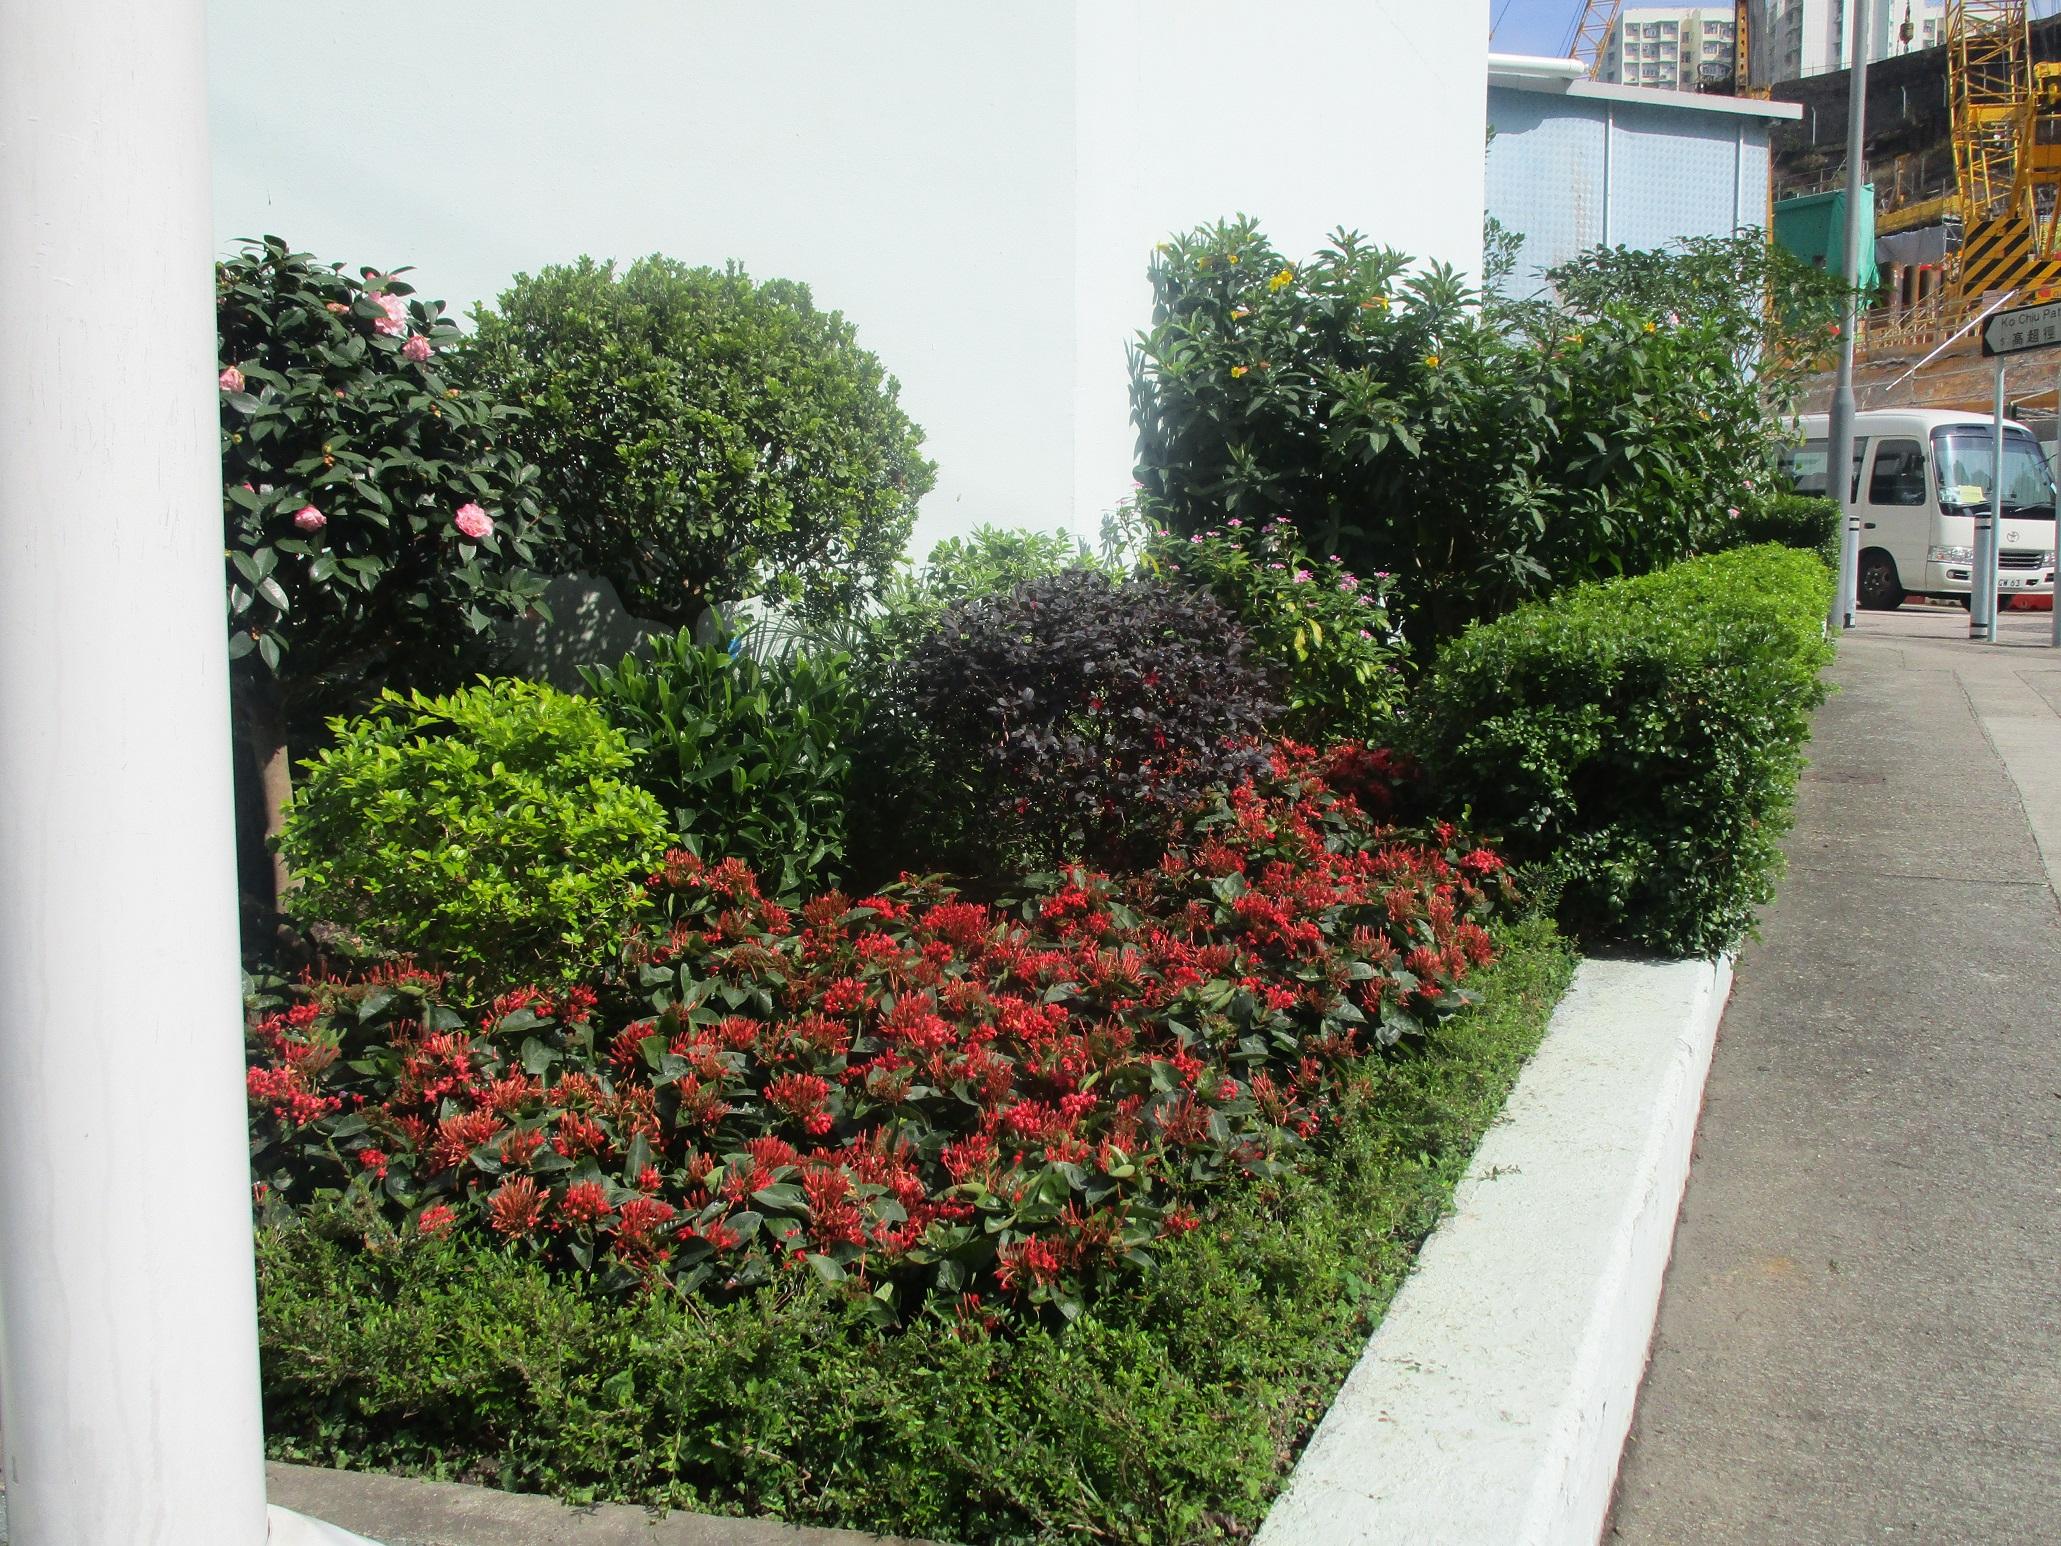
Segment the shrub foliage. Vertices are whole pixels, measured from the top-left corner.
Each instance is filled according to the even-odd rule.
[[[350,275],[266,236],[218,266],[216,283],[230,655],[278,686],[289,718],[320,717],[362,708],[375,684],[436,687],[454,683],[460,646],[496,621],[535,606],[545,582],[532,570],[551,532],[540,516],[536,472],[510,444],[508,415],[491,396],[457,386],[443,367],[458,333],[438,301],[419,298],[398,274]]]
[[[1321,744],[1340,740],[1383,741],[1393,735],[1404,689],[1398,663],[1407,655],[1387,613],[1388,574],[1382,570],[1364,578],[1345,567],[1338,554],[1316,560],[1302,547],[1290,522],[1280,518],[1255,528],[1234,517],[1181,539],[1162,528],[1147,545],[1148,562],[1160,575],[1202,588],[1215,597],[1247,633],[1255,659],[1265,666],[1284,699],[1278,724],[1289,735]]]
[[[1747,546],[1772,543],[1816,553],[1836,572],[1839,560],[1841,512],[1837,502],[1826,498],[1778,492],[1742,509],[1734,525],[1730,545]]]
[[[833,892],[790,915],[733,859],[711,867],[678,850],[654,880],[671,914],[634,952],[649,999],[633,1014],[601,1019],[591,991],[516,990],[472,1016],[446,1006],[434,977],[409,972],[310,987],[301,1001],[254,1022],[250,1080],[257,1165],[274,1205],[322,1202],[357,1211],[375,1238],[460,1232],[597,1274],[599,1287],[628,1290],[659,1276],[718,1298],[805,1271],[841,1283],[883,1320],[933,1295],[973,1316],[987,1297],[1077,1315],[1096,1280],[1149,1264],[1160,1244],[1194,1226],[1197,1203],[1232,1175],[1277,1175],[1331,1122],[1342,1070],[1363,1054],[1417,1035],[1465,1001],[1459,984],[1492,955],[1484,925],[1509,894],[1499,859],[1441,828],[1425,842],[1385,833],[1298,748],[1201,814],[1158,868],[1126,880],[1076,868],[1038,881],[1019,907],[994,909],[921,881],[855,903]]]
[[[1149,860],[1168,823],[1212,784],[1253,772],[1265,761],[1254,740],[1272,712],[1263,675],[1249,659],[1244,632],[1211,596],[1151,578],[1120,582],[1098,571],[1077,567],[951,606],[934,632],[912,650],[903,670],[903,690],[928,742],[941,805],[991,854],[1018,854],[1050,864],[1078,854],[1109,862]]]
[[[1503,835],[1513,861],[1540,864],[1559,888],[1562,927],[1590,942],[1621,942],[1669,955],[1713,955],[1734,945],[1772,892],[1812,711],[1825,695],[1819,676],[1831,649],[1822,636],[1831,578],[1816,558],[1766,545],[1694,559],[1652,575],[1579,588],[1471,630],[1442,653],[1422,692],[1416,734],[1432,783],[1487,830]]]
[[[697,645],[690,630],[649,640],[644,655],[627,655],[614,667],[583,670],[588,690],[610,720],[627,734],[636,753],[636,780],[671,810],[674,831],[689,850],[704,858],[737,857],[766,879],[776,897],[789,900],[839,881],[845,850],[845,803],[852,763],[848,748],[860,722],[862,703],[846,657],[795,652],[763,662],[724,645]]]
[[[1482,316],[1472,292],[1449,270],[1412,271],[1404,257],[1343,232],[1307,263],[1287,261],[1249,219],[1200,229],[1166,243],[1152,262],[1153,324],[1132,355],[1142,512],[1186,537],[1235,516],[1251,524],[1286,516],[1314,553],[1338,553],[1353,570],[1393,572],[1400,622],[1423,658],[1466,625],[1566,584],[1652,569],[1717,544],[1726,509],[1746,504],[1752,486],[1771,484],[1777,436],[1754,382],[1738,368],[1729,322],[1641,309],[1613,296],[1587,316],[1538,305]]]
[[[818,310],[806,286],[778,279],[757,285],[735,264],[718,272],[652,255],[623,270],[588,259],[517,277],[495,309],[482,309],[464,360],[470,378],[524,409],[515,444],[542,469],[545,493],[581,562],[612,580],[630,612],[691,627],[705,609],[764,594],[821,617],[846,611],[877,590],[902,552],[919,500],[934,483],[934,467],[920,455],[921,432],[898,406],[899,388],[840,313]]]
[[[629,744],[592,703],[537,684],[503,679],[440,697],[384,693],[375,713],[331,725],[335,743],[309,762],[280,843],[300,884],[287,900],[298,920],[335,926],[375,949],[428,958],[464,978],[552,979],[587,971],[616,959],[644,896],[641,884],[665,851],[668,828],[657,801],[628,781],[634,759]]]

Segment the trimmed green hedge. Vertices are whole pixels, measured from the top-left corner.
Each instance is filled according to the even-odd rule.
[[[715,1306],[665,1293],[605,1301],[511,1253],[430,1240],[367,1252],[342,1217],[326,1237],[310,1224],[259,1229],[260,1316],[269,1454],[277,1459],[454,1478],[579,1501],[622,1500],[972,1542],[1183,1542],[1248,1537],[1364,1345],[1534,1048],[1574,968],[1567,946],[1539,919],[1498,931],[1499,960],[1481,976],[1481,1004],[1440,1024],[1424,1043],[1367,1060],[1341,1100],[1337,1132],[1308,1166],[1231,1188],[1195,1229],[1166,1246],[1158,1269],[1098,1298],[1077,1320],[1011,1333],[931,1314],[884,1332],[806,1274],[735,1303]]]
[[[1733,546],[1774,543],[1815,553],[1834,571],[1838,566],[1841,511],[1836,500],[1787,492],[1773,494],[1756,507],[1743,509],[1735,525]]]
[[[1701,557],[1637,578],[1581,586],[1470,629],[1444,651],[1421,691],[1412,728],[1417,749],[1444,801],[1470,807],[1473,826],[1504,837],[1512,860],[1531,865],[1558,896],[1561,927],[1586,943],[1627,945],[1669,955],[1712,956],[1733,945],[1772,894],[1812,711],[1824,698],[1819,674],[1831,656],[1821,628],[1830,600],[1831,574],[1812,555],[1770,544]]]

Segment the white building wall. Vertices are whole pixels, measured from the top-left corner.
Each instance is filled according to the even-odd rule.
[[[1841,70],[1850,65],[1849,0],[1754,0],[1755,20],[1762,33],[1754,45],[1756,79],[1763,84]],[[1872,0],[1868,20],[1868,48],[1871,63],[1945,43],[1946,37],[1944,0]],[[1907,45],[1899,35],[1908,10],[1914,35]]]
[[[1305,253],[1341,224],[1426,258],[1476,268],[1482,208],[1487,0],[1293,0],[1258,12],[1237,0],[901,0],[853,8],[794,0],[628,0],[577,10],[543,0],[362,0],[345,10],[254,0],[210,0],[218,239],[272,232],[330,259],[416,266],[422,289],[461,308],[496,295],[511,275],[586,253],[628,259],[651,252],[808,281],[821,304],[844,310],[894,374],[941,470],[914,547],[986,521],[1092,531],[1129,489],[1133,453],[1124,344],[1150,320],[1145,262],[1168,232],[1244,211],[1287,252]]]

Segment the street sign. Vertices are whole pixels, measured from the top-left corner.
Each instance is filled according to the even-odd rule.
[[[1998,356],[2061,345],[2061,301],[2052,301],[1997,312],[1984,325],[1980,350],[1984,356]]]

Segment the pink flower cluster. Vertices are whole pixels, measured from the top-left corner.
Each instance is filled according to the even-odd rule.
[[[493,521],[477,503],[467,503],[457,510],[454,517],[454,524],[463,535],[476,541],[484,539],[493,532]]]
[[[374,330],[383,335],[398,336],[407,330],[407,302],[403,297],[389,293],[380,293],[370,297],[381,309],[385,315],[373,322]]]

